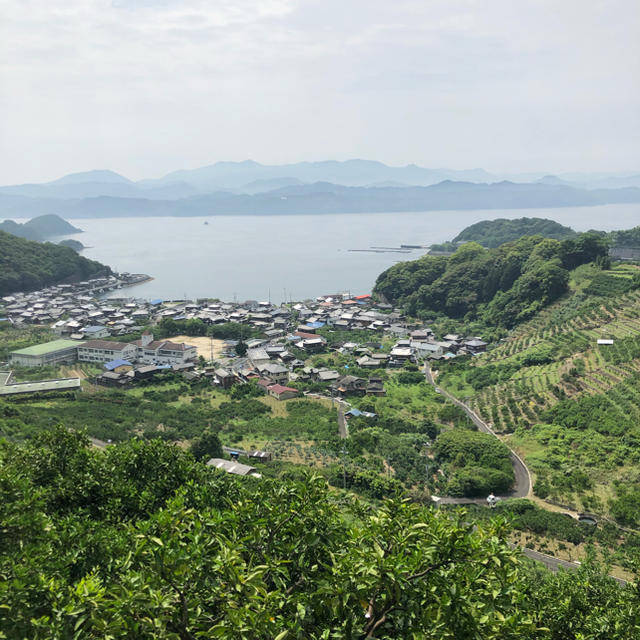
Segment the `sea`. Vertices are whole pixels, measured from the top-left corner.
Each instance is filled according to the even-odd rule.
[[[370,292],[379,274],[397,262],[416,259],[426,253],[425,249],[392,250],[403,245],[425,246],[453,239],[462,229],[478,221],[499,218],[540,217],[554,220],[578,231],[627,229],[640,224],[640,204],[616,204],[588,207],[502,210],[442,211],[396,213],[187,217],[143,217],[70,220],[85,233],[70,236],[86,245],[82,255],[109,265],[118,272],[146,273],[153,279],[135,286],[112,292],[110,296],[169,300],[207,298],[218,298],[225,301],[268,300],[279,303],[285,300],[301,300],[343,291],[356,295]]]

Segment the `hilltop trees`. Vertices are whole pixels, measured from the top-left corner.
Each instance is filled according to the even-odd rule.
[[[70,280],[83,280],[99,274],[111,274],[111,269],[106,266],[78,255],[73,249],[49,243],[39,243],[23,239],[0,230],[0,297],[16,291],[29,291]]]
[[[435,257],[425,256],[415,261],[396,264],[379,275],[373,292],[394,304],[404,306],[409,313],[420,316],[443,314],[452,318],[481,319],[487,324],[509,328],[533,315],[567,291],[570,270],[581,264],[607,257],[607,241],[593,232],[560,241],[539,236],[524,237],[494,249],[486,249],[474,242],[465,243],[451,257]]]

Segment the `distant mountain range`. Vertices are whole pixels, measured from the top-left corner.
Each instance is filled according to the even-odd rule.
[[[363,160],[309,162],[281,165],[265,165],[249,160],[241,162],[222,162],[191,170],[174,171],[161,178],[133,181],[112,171],[100,170],[71,174],[51,182],[0,187],[0,217],[25,217],[55,213],[68,217],[93,217],[175,215],[180,216],[234,214],[375,212],[380,211],[416,211],[442,209],[524,208],[573,206],[640,201],[640,175],[588,174],[569,174],[556,175],[531,174],[509,182],[482,169],[459,170],[422,168],[416,165],[394,167],[378,162]]]
[[[584,206],[618,203],[640,203],[640,188],[586,190],[564,185],[537,183],[514,183],[506,181],[491,184],[444,181],[438,184],[425,187],[350,187],[328,183],[292,185],[262,193],[250,194],[237,194],[223,191],[205,195],[173,200],[159,200],[105,196],[64,200],[0,194],[0,217],[27,217],[55,212],[70,218],[157,216],[194,216],[347,213],[491,209],[515,209]]]

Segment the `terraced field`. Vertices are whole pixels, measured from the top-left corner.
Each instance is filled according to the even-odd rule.
[[[476,365],[514,361],[534,348],[549,347],[556,361],[540,366],[523,367],[507,381],[481,390],[471,398],[471,405],[500,432],[509,432],[519,425],[530,425],[539,421],[541,412],[553,405],[563,396],[574,397],[579,395],[608,393],[613,387],[622,383],[633,373],[640,371],[640,291],[634,291],[597,306],[588,303],[582,314],[576,304],[576,296],[563,300],[541,314],[532,321],[520,326],[502,345],[478,359]],[[614,339],[614,345],[598,345],[597,341],[602,338]]]
[[[627,491],[637,491],[640,498],[640,288],[618,292],[632,281],[638,267],[626,265],[572,283],[572,293],[517,328],[496,348],[474,359],[465,371],[453,371],[451,388],[466,388],[465,401],[524,457],[535,477],[534,486],[538,495],[572,507],[615,515]],[[487,377],[476,379],[475,390],[469,394],[471,375],[477,368],[486,369]],[[635,522],[630,515],[617,518],[640,527],[640,499]],[[612,340],[614,344],[597,344],[600,339]],[[611,285],[612,281],[621,281],[623,285]]]

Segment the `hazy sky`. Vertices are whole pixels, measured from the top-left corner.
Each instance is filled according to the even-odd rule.
[[[266,163],[361,157],[399,164],[457,168],[482,167],[494,171],[640,170],[640,0],[0,0],[0,184],[50,180],[72,171],[107,167],[135,179],[226,160],[252,159]]]

